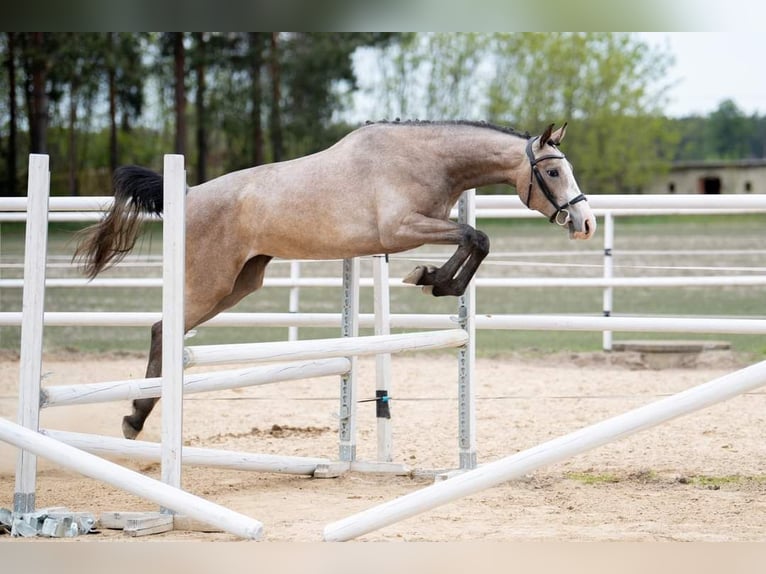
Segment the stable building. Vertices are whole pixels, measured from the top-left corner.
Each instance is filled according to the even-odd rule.
[[[766,159],[747,159],[743,160],[692,161],[674,162],[669,172],[659,178],[644,191],[647,193],[708,194],[760,193],[766,193]]]

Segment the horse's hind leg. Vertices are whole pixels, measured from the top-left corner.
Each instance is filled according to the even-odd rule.
[[[146,419],[159,399],[157,398],[146,398],[142,399],[135,399],[132,403],[132,413],[124,417],[122,423],[122,431],[124,436],[129,439],[135,439],[143,428]],[[150,378],[160,377],[162,370],[162,320],[152,325],[151,332],[151,339],[149,355],[145,377]]]
[[[194,300],[187,307],[187,315],[185,329],[187,331],[206,321],[237,303],[244,297],[262,286],[265,269],[272,257],[266,256],[257,256],[247,261],[239,273],[229,294],[221,299],[207,312],[201,317],[192,310],[198,306]],[[140,433],[148,416],[159,399],[154,397],[153,398],[135,399],[132,404],[132,413],[123,417],[122,428],[123,434],[126,438],[133,439]],[[162,373],[162,321],[153,324],[151,331],[151,340],[149,356],[146,372],[146,378],[160,377]],[[189,308],[193,312],[190,318]]]

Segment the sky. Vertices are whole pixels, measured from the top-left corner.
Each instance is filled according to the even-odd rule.
[[[671,86],[668,93],[668,104],[663,112],[669,117],[680,117],[692,115],[705,116],[716,110],[724,100],[731,99],[745,115],[766,116],[766,46],[765,33],[745,29],[740,31],[708,32],[635,32],[647,43],[658,46],[673,56],[675,62],[669,67],[667,79]],[[349,121],[362,121],[380,115],[379,103],[370,100],[370,96],[362,91],[354,95],[355,104],[353,111],[349,113]],[[356,63],[363,71],[375,67],[371,60],[365,60],[373,57],[371,52],[362,54]],[[766,23],[766,1],[764,4],[762,21]]]
[[[722,100],[732,99],[744,113],[766,115],[766,61],[764,57],[763,32],[744,31],[740,32],[702,32],[640,33],[647,42],[666,46],[676,59],[669,72],[669,78],[674,84],[669,94],[671,102],[666,110],[668,116],[675,117],[694,114],[705,115],[716,109]]]

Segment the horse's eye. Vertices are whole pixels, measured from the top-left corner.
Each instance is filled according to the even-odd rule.
[[[548,169],[550,170],[546,170],[547,174],[551,177],[558,177],[559,175],[559,173],[558,169]]]

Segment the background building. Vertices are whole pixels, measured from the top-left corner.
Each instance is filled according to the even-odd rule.
[[[749,159],[745,160],[691,161],[675,162],[668,173],[660,177],[650,186],[646,189],[646,193],[710,194],[757,193],[766,193],[766,159]]]

